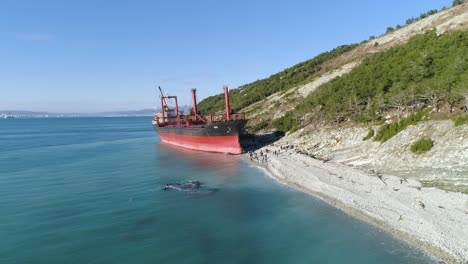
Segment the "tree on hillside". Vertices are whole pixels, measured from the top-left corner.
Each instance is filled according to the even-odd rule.
[[[412,18],[407,19],[406,21],[406,25],[408,25],[416,21],[416,19],[412,17]]]
[[[459,84],[459,85],[455,90],[460,96],[463,102],[464,108],[463,106],[464,112],[468,112],[468,88],[466,87],[464,82],[463,82]]]
[[[453,6],[459,5],[464,3],[466,1],[464,0],[453,0],[452,5]]]
[[[396,109],[397,111],[397,117],[398,121],[400,120],[403,114],[404,109],[405,109],[408,102],[406,94],[398,86],[395,86],[390,89],[389,96],[390,106]]]
[[[418,102],[417,93],[417,89],[416,91],[415,85],[412,85],[408,88],[407,93],[408,104],[410,111],[410,113],[413,114],[415,109],[415,107]]]
[[[462,97],[461,96],[458,92],[457,89],[453,89],[453,88],[448,91],[447,92],[446,97],[445,99],[449,107],[449,113],[452,114],[455,107],[460,100],[461,102]]]
[[[373,121],[378,120],[380,115],[387,110],[387,107],[384,95],[379,93],[375,97],[371,99],[371,106],[368,111],[368,116],[372,118]]]
[[[360,98],[353,92],[348,96],[347,100],[348,106],[347,106],[351,114],[358,115],[362,114],[361,113]]]
[[[425,100],[430,104],[434,112],[439,112],[439,102],[443,100],[445,98],[444,93],[437,89],[433,86],[431,87],[426,87],[426,88],[422,97]]]

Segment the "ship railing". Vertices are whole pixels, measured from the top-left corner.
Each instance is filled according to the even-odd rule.
[[[199,115],[193,116],[185,116],[169,117],[165,116],[164,118],[160,116],[155,116],[155,120],[158,124],[158,126],[187,126],[210,123],[218,123],[227,121],[226,114],[209,114],[211,115],[197,116]],[[230,115],[231,120],[245,120],[245,113],[235,113]]]
[[[162,116],[156,115],[155,114],[154,119],[160,127],[171,125],[175,126],[179,126],[185,123],[186,122],[182,119],[186,118],[182,115],[181,117],[180,115],[176,116]]]
[[[223,122],[227,121],[227,117],[226,114],[211,114],[207,116],[206,115],[206,119],[210,122],[208,123],[216,123]],[[241,112],[243,113],[235,113],[230,115],[230,120],[245,120],[245,113]]]

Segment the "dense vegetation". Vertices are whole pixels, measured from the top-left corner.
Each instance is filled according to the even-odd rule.
[[[453,0],[452,5],[453,6],[459,5],[464,3],[465,2],[467,1],[465,0]]]
[[[410,149],[413,153],[420,154],[427,152],[432,149],[433,145],[433,140],[428,138],[424,138],[417,141],[411,145]]]
[[[391,48],[385,51],[371,55],[364,59],[361,64],[352,70],[349,74],[336,78],[320,87],[293,110],[289,112],[283,117],[275,121],[270,125],[281,131],[285,132],[297,127],[306,125],[313,122],[341,123],[346,121],[365,122],[381,122],[384,113],[392,112],[396,115],[398,120],[405,114],[410,114],[430,106],[436,113],[442,106],[450,112],[456,108],[468,110],[468,31],[460,31],[448,32],[438,36],[434,30],[421,35],[417,35],[410,39],[407,44]]]
[[[311,59],[296,65],[283,71],[273,75],[268,78],[256,81],[250,84],[244,85],[236,89],[231,90],[230,95],[231,107],[235,112],[251,104],[264,99],[271,94],[281,91],[285,91],[296,86],[310,82],[323,68],[323,63],[335,58],[357,46],[358,45],[345,45],[336,48],[328,52],[323,53]],[[201,112],[205,113],[221,111],[224,109],[224,94],[218,94],[220,95],[211,96],[202,101],[198,104],[198,108]]]
[[[407,127],[411,125],[414,125],[425,118],[426,115],[427,114],[421,111],[404,118],[403,118],[398,122],[381,126],[377,134],[374,138],[374,141],[377,141],[384,142],[388,140]]]

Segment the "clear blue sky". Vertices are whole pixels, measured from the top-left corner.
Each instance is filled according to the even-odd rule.
[[[404,25],[407,18],[418,17],[421,13],[451,5],[452,1],[426,0],[365,1],[361,0],[312,1],[308,0],[270,1],[248,0],[227,1],[217,0],[126,1],[82,0],[76,1],[54,0],[0,0],[0,110],[34,110],[62,112],[86,112],[141,109],[155,107],[157,100],[156,87],[160,85],[171,94],[178,95],[183,104],[190,104],[190,88],[197,87],[199,100],[220,92],[224,84],[233,88],[263,78],[340,45],[354,43],[367,39],[371,35],[381,35],[388,26]]]

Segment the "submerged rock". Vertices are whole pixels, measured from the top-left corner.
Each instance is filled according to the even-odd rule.
[[[175,190],[179,191],[188,190],[196,190],[200,188],[201,184],[199,181],[187,181],[189,182],[175,183],[170,183],[166,184],[163,188],[164,191],[169,190]]]
[[[165,185],[162,189],[163,191],[172,190],[178,191],[182,191],[187,193],[196,195],[197,198],[203,197],[207,195],[211,195],[216,193],[220,190],[217,188],[208,188],[202,187],[202,183],[199,181],[186,181],[188,182],[173,183],[169,183]]]

